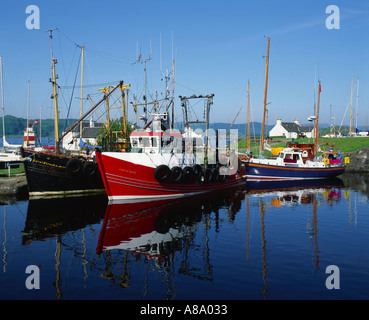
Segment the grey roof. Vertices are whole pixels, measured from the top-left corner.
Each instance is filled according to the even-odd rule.
[[[90,121],[82,121],[82,130],[86,130],[85,129],[90,127]],[[102,125],[104,124],[100,123],[95,122],[94,125],[95,129],[96,127],[100,128],[104,126]],[[80,128],[79,123],[73,130],[73,132],[79,132]]]
[[[300,132],[300,126],[297,124],[293,122],[292,123],[290,122],[282,122],[281,125],[289,132],[301,133]]]
[[[83,128],[82,134],[82,138],[96,138],[97,135],[100,130],[101,132],[101,128],[99,127],[95,127],[89,128]]]
[[[312,126],[301,126],[300,129],[301,132],[309,132],[313,131],[314,127]]]

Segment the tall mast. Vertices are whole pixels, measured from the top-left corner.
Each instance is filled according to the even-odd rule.
[[[175,110],[174,106],[175,100],[174,96],[175,94],[175,62],[173,58],[172,60],[172,74],[173,72],[172,78],[173,76],[172,85],[172,116],[171,125],[173,131],[174,129],[174,122]]]
[[[359,78],[357,81],[357,100],[356,115],[356,130],[358,127],[358,113],[359,97]]]
[[[250,101],[250,84],[248,80],[248,97],[247,114],[247,152],[251,151],[250,150],[250,128],[249,117]]]
[[[353,94],[353,76],[352,78],[351,93],[351,101],[350,116],[350,130],[349,135],[352,136],[352,110]]]
[[[81,49],[82,50],[81,55],[81,89],[81,96],[80,111],[80,115],[82,118],[83,112],[83,76],[84,58],[84,46],[82,46]],[[80,140],[82,137],[82,122],[80,122]]]
[[[3,142],[5,138],[5,123],[4,119],[5,115],[4,108],[4,100],[3,83],[3,71],[2,58],[0,55],[1,76],[1,96],[2,108],[2,112],[3,118],[2,116],[3,130]]]
[[[52,77],[51,81],[53,86],[53,90],[54,108],[54,113],[55,121],[54,119],[55,125],[55,148],[56,154],[60,154],[60,149],[59,142],[60,144],[59,137],[59,125],[58,110],[57,95],[56,80],[57,78],[55,70],[55,66],[57,62],[57,60],[53,58],[52,39],[52,32],[56,29],[50,29],[49,31],[48,29],[50,39],[51,47],[52,70]]]
[[[27,101],[27,123],[26,127],[27,135],[27,145],[28,147],[29,137],[29,117],[30,101],[30,81],[28,81],[28,91],[27,98],[28,96]]]
[[[321,84],[319,80],[318,96],[317,109],[316,118],[315,135],[316,133],[315,142],[315,152],[314,150],[315,158],[317,154],[318,140],[319,116],[320,98],[321,88]]]
[[[263,117],[262,129],[261,146],[261,153],[262,153],[264,146],[264,140],[265,122],[266,109],[267,101],[267,95],[268,77],[269,59],[269,53],[270,41],[270,37],[268,37],[268,46],[266,60],[266,69],[265,88],[264,102]]]

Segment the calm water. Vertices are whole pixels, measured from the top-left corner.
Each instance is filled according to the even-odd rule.
[[[321,183],[310,188],[308,184],[288,190],[285,185],[248,185],[244,188],[202,198],[189,198],[183,201],[108,206],[105,197],[63,200],[6,201],[0,207],[0,299],[49,299],[53,300],[94,299],[174,300],[193,299],[369,299],[369,251],[368,180],[355,177]],[[332,264],[339,268],[339,289],[328,290],[326,286],[326,268]],[[28,265],[39,266],[40,289],[28,290],[25,284],[30,274],[25,271]]]

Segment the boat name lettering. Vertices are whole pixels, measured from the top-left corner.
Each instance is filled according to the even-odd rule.
[[[48,163],[44,161],[42,161],[34,160],[33,162],[41,164],[43,164],[55,167],[61,168],[65,168],[65,166],[61,166],[54,164]]]
[[[137,174],[137,172],[135,171],[124,169],[120,168],[119,170],[123,172],[125,172],[133,174]]]

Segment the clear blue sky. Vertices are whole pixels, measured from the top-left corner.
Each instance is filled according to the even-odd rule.
[[[194,93],[215,94],[212,112],[212,122],[232,122],[240,108],[244,107],[236,121],[243,124],[246,120],[247,80],[251,82],[251,103],[253,120],[261,122],[264,93],[265,61],[267,46],[267,36],[271,37],[268,97],[269,124],[274,124],[279,116],[285,121],[293,121],[297,116],[302,123],[313,113],[315,76],[322,81],[320,122],[330,123],[330,104],[336,125],[340,125],[350,101],[352,76],[360,80],[358,125],[364,125],[369,116],[369,43],[367,37],[369,33],[369,3],[364,0],[329,1],[321,0],[282,0],[252,1],[248,0],[212,1],[203,0],[109,1],[79,0],[75,1],[35,0],[3,0],[0,4],[0,54],[3,58],[6,114],[27,116],[27,80],[31,82],[31,117],[39,117],[41,105],[44,119],[53,117],[51,106],[51,85],[48,80],[51,76],[50,43],[46,29],[57,28],[62,32],[54,32],[54,54],[58,61],[59,86],[72,85],[80,52],[74,43],[86,45],[85,84],[96,84],[121,80],[132,85],[131,90],[139,95],[143,89],[143,64],[132,64],[136,58],[136,48],[138,43],[143,57],[148,57],[152,42],[152,59],[148,64],[148,87],[153,95],[156,89],[161,94],[164,88],[160,71],[160,34],[162,39],[162,61],[164,70],[171,68],[172,48],[172,33],[176,70],[176,95],[190,95]],[[25,12],[26,7],[32,4],[40,8],[40,30],[28,30],[24,24],[28,16]],[[327,18],[326,7],[333,4],[340,8],[340,30],[328,30],[325,23]],[[65,115],[70,96],[70,90],[64,93],[65,104],[61,103],[61,118]],[[176,103],[177,120],[182,120],[178,97]],[[71,115],[78,115],[78,103],[75,98],[75,108]],[[349,124],[349,110],[343,123]],[[356,90],[353,101],[356,110]]]

